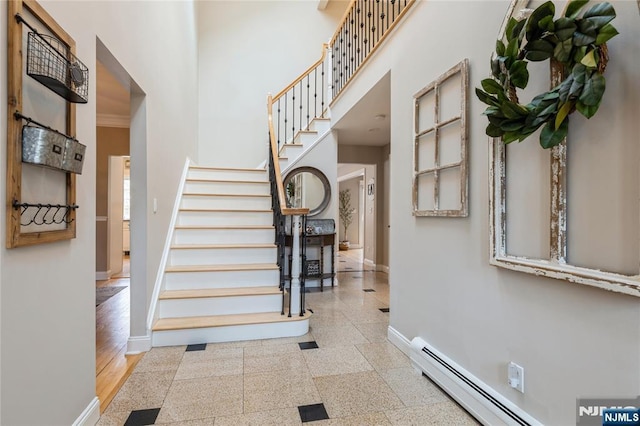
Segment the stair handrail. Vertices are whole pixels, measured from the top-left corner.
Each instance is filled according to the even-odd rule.
[[[324,62],[328,46],[328,43],[323,43],[322,48],[321,58],[313,64],[306,70],[296,79],[286,87],[276,94],[273,98],[274,102],[281,98],[282,96],[300,82],[308,75],[316,69],[320,65]]]
[[[274,130],[272,109],[273,99],[271,95],[268,95],[267,105],[270,146],[271,155],[273,158],[273,164],[271,165],[274,169],[274,174],[277,191],[277,195],[280,207],[281,214],[285,216],[298,215],[307,215],[310,209],[306,208],[292,208],[287,206],[282,177],[281,170],[278,159],[279,158],[278,151],[278,146]]]

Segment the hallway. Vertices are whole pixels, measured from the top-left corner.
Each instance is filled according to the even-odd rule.
[[[192,425],[294,425],[330,418],[313,424],[342,425],[429,425],[473,425],[478,423],[430,381],[416,372],[405,355],[386,340],[389,315],[389,288],[386,274],[363,270],[358,250],[338,253],[338,284],[335,288],[325,287],[325,292],[315,292],[307,294],[307,305],[313,312],[310,331],[307,335],[295,338],[156,348],[145,354],[101,418],[99,425],[185,424]]]

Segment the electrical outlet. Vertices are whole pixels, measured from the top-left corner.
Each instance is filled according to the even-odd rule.
[[[512,362],[510,362],[508,366],[508,384],[513,388],[523,393],[524,393],[524,368],[521,366]]]

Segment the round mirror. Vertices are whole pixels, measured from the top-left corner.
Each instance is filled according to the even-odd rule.
[[[330,185],[326,176],[318,169],[311,167],[300,167],[288,173],[283,183],[287,200],[287,206],[293,208],[309,208],[308,216],[314,216],[322,212],[328,205],[330,201],[331,191]]]

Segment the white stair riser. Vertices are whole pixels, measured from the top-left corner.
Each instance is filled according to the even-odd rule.
[[[266,195],[270,194],[270,185],[267,183],[255,183],[249,182],[245,183],[231,182],[214,182],[204,181],[200,182],[192,181],[186,181],[184,192],[187,193],[212,194],[262,194]]]
[[[190,169],[187,176],[187,179],[199,179],[222,180],[241,180],[245,181],[268,180],[267,172],[263,170],[254,171],[234,170],[222,170],[200,169]]]
[[[219,226],[248,225],[273,225],[273,212],[255,212],[251,211],[243,212],[233,212],[181,211],[178,216],[177,223],[179,225]]]
[[[240,296],[232,297],[222,297],[206,298],[159,300],[159,318],[165,318],[185,317],[219,315],[271,312],[280,310],[282,305],[282,295],[277,294],[273,295]]]
[[[311,144],[317,140],[320,135],[319,133],[314,133],[302,132],[298,134],[294,140],[295,143],[301,144],[304,146],[304,150],[306,150],[310,144]]]
[[[273,228],[268,229],[176,229],[174,233],[174,244],[217,244],[248,243],[274,243],[275,239],[275,232]]]
[[[217,196],[195,196],[183,195],[182,198],[181,209],[250,209],[263,210],[271,208],[271,197],[239,197]]]
[[[276,247],[271,248],[240,248],[218,249],[171,249],[170,254],[170,265],[174,266],[183,265],[210,265],[233,264],[276,263],[277,259]]]
[[[280,156],[291,158],[295,158],[299,157],[302,152],[304,151],[304,147],[303,145],[291,144],[285,144],[281,147],[280,152]]]
[[[278,285],[279,275],[279,270],[223,271],[185,272],[166,272],[164,276],[165,290],[183,290],[198,289],[221,288],[234,288],[247,287],[270,286]]]
[[[290,160],[287,158],[281,158],[279,159],[279,163],[281,170],[282,170],[288,166]],[[293,161],[292,159],[291,161]]]
[[[193,329],[166,331],[154,331],[152,337],[152,346],[156,347],[161,346],[173,346],[202,343],[212,343],[236,341],[264,339],[286,337],[301,336],[307,333],[309,329],[309,319],[298,321],[292,321],[279,323],[241,325]]]
[[[312,121],[309,128],[311,130],[317,131],[319,136],[320,135],[321,135],[330,129],[331,124],[330,120],[312,120]]]

